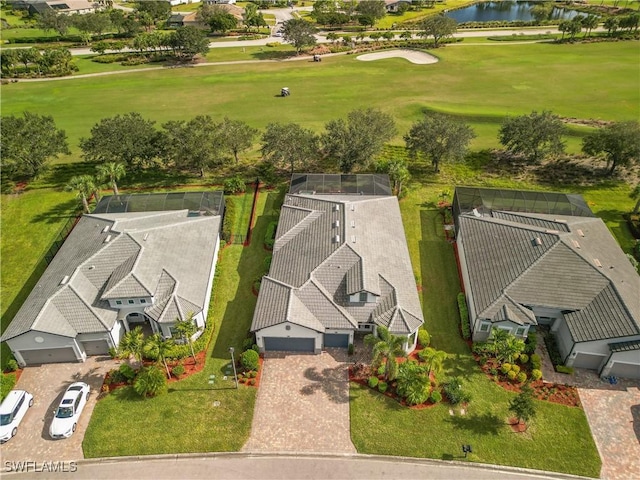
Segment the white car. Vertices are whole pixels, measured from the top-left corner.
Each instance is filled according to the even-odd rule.
[[[16,435],[20,423],[29,408],[33,405],[34,401],[33,396],[29,393],[23,390],[11,390],[0,406],[0,443],[4,443]]]
[[[90,388],[86,383],[80,382],[75,382],[68,387],[64,394],[59,406],[54,412],[54,417],[50,427],[50,435],[52,439],[68,438],[75,432],[79,418],[89,398]]]

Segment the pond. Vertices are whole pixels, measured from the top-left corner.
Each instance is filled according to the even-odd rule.
[[[497,1],[495,2],[482,2],[460,9],[447,12],[445,15],[456,20],[458,23],[471,22],[512,21],[532,21],[536,19],[531,12],[531,8],[536,5],[540,5],[540,2],[518,1]],[[553,8],[547,19],[552,20],[562,20],[571,19],[580,13],[576,11],[553,7]]]

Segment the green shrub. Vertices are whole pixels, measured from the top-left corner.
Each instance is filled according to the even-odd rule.
[[[451,404],[455,405],[459,403],[467,403],[471,400],[471,396],[468,392],[464,390],[461,380],[457,377],[452,377],[449,381],[445,382],[443,386],[443,390],[446,396]]]
[[[466,300],[464,293],[460,292],[457,297],[460,320],[461,330],[463,338],[467,340],[471,338],[471,334],[470,327],[468,310]]]
[[[388,383],[382,381],[378,383],[377,387],[380,393],[385,393],[388,387]]]
[[[252,336],[244,339],[242,345],[242,349],[243,351],[251,349],[254,343],[253,334]]]
[[[515,371],[511,370],[507,372],[507,376],[509,380],[513,381],[516,379],[517,375],[517,374]]]
[[[554,365],[562,365],[562,357],[559,350],[556,340],[555,336],[553,334],[549,334],[544,336],[545,342],[551,361]]]
[[[16,360],[15,359],[11,359],[7,361],[6,366],[6,371],[11,372],[15,372],[17,369],[18,371],[19,366]]]
[[[134,370],[128,363],[124,363],[119,366],[118,372],[123,380],[121,381],[126,381],[127,383],[131,383],[134,379],[136,376],[136,370]]]
[[[520,366],[514,364],[512,365],[511,366],[511,371],[513,371],[517,374],[519,373],[521,369]]]
[[[245,192],[246,188],[246,185],[243,179],[238,175],[229,178],[224,181],[224,192],[227,194],[236,194]]]
[[[496,376],[498,373],[498,369],[494,367],[493,367],[489,369],[489,373],[494,376]]]
[[[519,362],[522,364],[526,364],[529,360],[529,355],[528,355],[524,353],[519,355]]]
[[[350,356],[354,354],[354,347],[353,343],[350,343],[348,346],[348,355]]]
[[[477,342],[472,344],[472,352],[479,355],[492,353],[492,351],[490,345],[486,342]]]
[[[525,345],[525,353],[530,354],[528,355],[535,353],[535,352],[537,345],[537,334],[534,332],[529,332],[527,338]]]
[[[277,221],[273,221],[268,224],[265,235],[264,244],[267,248],[272,249],[274,245],[275,241],[275,236],[277,228]]]
[[[118,352],[116,348],[112,347],[110,349],[109,347],[108,353],[111,358],[114,359],[118,357]]]
[[[486,364],[488,360],[488,358],[484,355],[479,358],[478,363],[482,366]]]
[[[421,347],[424,348],[428,347],[430,344],[430,335],[426,329],[422,328],[421,327],[418,331],[418,342]]]
[[[518,383],[523,383],[527,380],[527,376],[525,372],[521,372],[517,374],[516,379]]]
[[[248,382],[249,385],[254,386],[256,384],[256,380],[253,378],[251,378]]]
[[[16,383],[16,374],[12,373],[4,374],[4,373],[0,375],[0,401],[2,401],[14,387]]]
[[[533,369],[537,369],[540,370],[541,368],[541,359],[539,355],[537,354],[532,354],[530,358],[530,362]]]
[[[512,358],[513,362],[517,361],[520,357],[520,353],[514,353],[512,356]]]
[[[167,379],[165,374],[161,369],[156,366],[150,366],[148,367],[144,367],[136,377],[133,386],[134,390],[141,396],[146,397],[153,397],[163,393],[166,391]]]
[[[178,377],[184,374],[185,373],[185,369],[183,365],[182,364],[178,364],[171,369],[172,374]]]
[[[573,375],[574,371],[575,370],[571,367],[569,367],[562,365],[557,365],[555,368],[556,372],[561,373]]]
[[[534,381],[540,380],[542,377],[542,371],[538,369],[533,369],[531,372],[531,379]]]
[[[368,380],[368,384],[370,388],[376,388],[379,382],[378,378],[374,376],[370,376]]]
[[[225,207],[223,216],[222,237],[227,244],[231,242],[231,238],[233,233],[233,228],[235,223],[236,215],[236,208],[234,202],[228,201],[230,202],[225,202]]]
[[[245,370],[251,371],[252,370],[257,370],[259,367],[259,356],[257,352],[253,349],[249,349],[242,353],[240,357],[240,361]]]
[[[129,55],[126,54],[118,53],[116,54],[106,54],[98,56],[94,56],[91,60],[93,62],[104,64],[116,63],[126,61]]]
[[[384,364],[377,369],[377,375],[380,376],[384,376],[386,372],[386,368]]]
[[[272,255],[269,255],[265,257],[263,262],[265,269],[265,270],[267,273],[269,272],[272,261]]]
[[[501,371],[503,374],[507,374],[511,369],[511,364],[509,363],[503,363],[501,366]]]
[[[442,395],[439,391],[435,390],[434,389],[431,393],[430,398],[431,402],[436,403],[438,403],[442,401]]]
[[[248,377],[251,378],[256,378],[257,376],[257,371],[253,370],[249,372],[248,373]]]
[[[259,354],[259,346],[257,344],[253,344],[251,348],[253,350],[257,353]]]

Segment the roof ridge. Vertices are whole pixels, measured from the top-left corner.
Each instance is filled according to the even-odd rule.
[[[330,303],[336,307],[336,308],[352,325],[357,326],[358,322],[340,305],[334,301],[329,293],[321,283],[316,281],[312,277],[304,284],[312,283]],[[304,286],[304,285],[298,289],[301,290]]]
[[[540,227],[534,225],[524,224],[519,222],[515,222],[500,218],[485,216],[477,217],[471,213],[464,213],[459,216],[461,217],[480,221],[484,221],[488,223],[503,225],[508,227],[540,233],[553,236],[560,236],[560,234],[566,234],[571,232],[550,231],[548,228]]]
[[[311,210],[307,216],[297,223],[281,236],[276,241],[277,245],[274,245],[274,251],[278,251],[291,240],[312,224],[319,218],[327,212],[316,210]]]
[[[74,287],[73,285],[69,284],[67,286],[80,300],[90,311],[99,322],[104,326],[106,331],[107,331],[111,330],[109,328],[104,322],[100,316],[95,312],[93,308],[79,293]]]

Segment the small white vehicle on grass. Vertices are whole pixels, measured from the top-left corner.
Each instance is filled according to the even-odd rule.
[[[11,390],[0,406],[0,443],[4,443],[11,439],[17,433],[19,425],[29,408],[33,405],[34,401],[33,396],[29,393],[23,390]]]
[[[50,435],[52,439],[68,438],[75,432],[79,418],[89,398],[90,388],[86,383],[80,382],[75,382],[67,388],[58,407],[54,412],[54,416],[50,428]]]

